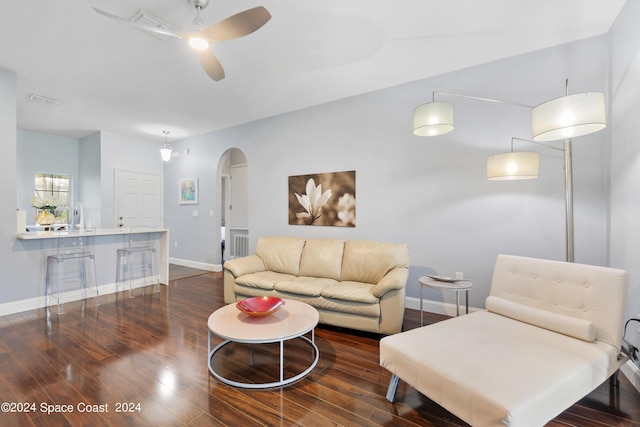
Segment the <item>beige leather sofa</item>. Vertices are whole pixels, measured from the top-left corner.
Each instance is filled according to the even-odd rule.
[[[399,378],[404,381],[472,426],[542,426],[589,393],[614,374],[627,359],[621,352],[623,325],[628,284],[626,271],[604,267],[505,255],[499,255],[496,262],[489,296],[486,301],[486,310],[458,317],[384,338],[380,341],[380,364],[393,374],[386,399],[394,401]]]
[[[224,262],[224,299],[227,304],[255,296],[274,296],[306,302],[319,310],[320,323],[388,335],[400,332],[403,323],[406,283],[408,278],[409,256],[409,245],[360,240],[306,239],[290,237],[264,237],[259,239],[256,250],[256,254]]]

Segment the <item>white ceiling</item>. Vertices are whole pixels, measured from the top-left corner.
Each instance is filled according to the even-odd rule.
[[[160,38],[95,13],[92,6],[128,19],[141,9],[179,31],[186,29],[196,15],[189,0],[2,0],[0,7],[0,66],[18,73],[18,128],[79,137],[101,130],[163,141],[163,130],[169,130],[171,141],[420,79],[514,55],[606,33],[625,2],[621,0],[212,0],[202,15],[207,26],[246,9],[261,5],[269,10],[273,18],[263,27],[247,37],[216,44],[213,48],[225,70],[226,78],[216,83],[205,74],[194,51],[182,40]],[[31,93],[63,101],[56,107],[28,100]]]

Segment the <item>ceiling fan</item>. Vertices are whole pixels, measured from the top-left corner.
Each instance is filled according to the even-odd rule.
[[[267,23],[271,18],[270,14],[262,5],[233,15],[205,29],[180,32],[160,26],[154,26],[128,20],[99,9],[92,8],[97,12],[109,18],[121,21],[145,31],[185,40],[196,50],[203,68],[211,79],[218,81],[225,77],[224,69],[210,47],[212,43],[231,40],[245,36],[254,32]],[[192,27],[204,27],[200,14],[201,10],[207,7],[209,0],[190,0],[196,11],[196,16],[193,22]]]

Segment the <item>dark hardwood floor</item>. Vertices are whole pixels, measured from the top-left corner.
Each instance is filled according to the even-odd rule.
[[[0,317],[0,402],[3,402],[0,425],[7,426],[343,426],[460,426],[467,425],[401,381],[395,404],[388,403],[385,396],[390,374],[378,365],[378,336],[321,326],[316,329],[315,338],[320,354],[318,365],[307,377],[284,388],[262,391],[239,389],[222,384],[207,371],[207,317],[222,304],[222,273],[208,273],[173,280],[158,293],[139,291],[132,300],[124,293],[103,296],[99,307],[93,307],[92,301],[67,303],[61,317],[44,309]],[[640,395],[622,375],[621,386],[613,391],[605,384],[552,421],[549,426],[640,426]],[[225,347],[216,367],[221,371],[250,380],[267,378],[273,372],[265,364],[276,360],[275,348],[255,345],[253,369],[245,363],[251,355],[247,346]],[[301,369],[310,357],[308,347],[300,351],[284,351],[293,356],[286,365],[288,374]],[[415,328],[419,323],[418,311],[406,310],[405,329]],[[427,315],[428,322],[442,320],[441,316]],[[288,346],[305,345],[292,342]]]

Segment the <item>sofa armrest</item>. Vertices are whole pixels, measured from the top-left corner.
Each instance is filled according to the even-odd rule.
[[[372,291],[373,295],[378,298],[382,297],[386,293],[392,290],[398,290],[406,288],[406,283],[408,279],[408,268],[395,268],[388,272],[375,286]]]
[[[255,255],[247,256],[226,261],[224,264],[224,269],[232,274],[236,278],[243,275],[267,270],[262,260],[259,256]]]

